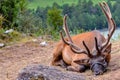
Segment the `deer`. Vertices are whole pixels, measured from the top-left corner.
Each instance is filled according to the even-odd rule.
[[[101,7],[102,11],[106,17],[108,24],[108,33],[107,37],[103,37],[105,36],[101,34],[100,31],[96,30],[91,31],[82,33],[80,34],[75,35],[71,37],[69,31],[66,19],[67,19],[67,15],[64,16],[63,21],[63,29],[66,35],[66,37],[64,38],[62,30],[60,33],[61,37],[61,39],[57,44],[53,51],[53,54],[52,59],[50,63],[50,65],[55,66],[59,66],[64,67],[68,70],[70,71],[81,72],[79,73],[86,71],[84,70],[90,69],[94,74],[95,75],[101,75],[105,72],[106,72],[108,66],[111,58],[111,52],[112,42],[111,44],[110,40],[112,36],[115,31],[116,27],[116,24],[113,18],[112,17],[110,9],[107,3],[105,2],[103,2],[99,3],[100,7]]]

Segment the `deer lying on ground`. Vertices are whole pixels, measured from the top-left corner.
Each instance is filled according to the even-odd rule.
[[[82,33],[71,37],[69,33],[69,32],[66,20],[67,16],[67,15],[64,16],[63,23],[63,28],[66,34],[67,38],[64,38],[62,32],[60,33],[61,35],[62,40],[58,43],[53,52],[53,57],[51,63],[51,65],[56,66],[62,66],[67,68],[67,70],[80,72],[84,72],[87,68],[89,68],[93,71],[95,75],[103,74],[105,72],[108,65],[110,61],[111,57],[111,45],[110,40],[115,30],[116,26],[116,25],[112,17],[109,7],[106,2],[102,2],[101,4],[100,2],[100,6],[102,10],[105,15],[108,22],[108,24],[109,30],[108,35],[106,39],[100,32],[96,30],[89,32]]]

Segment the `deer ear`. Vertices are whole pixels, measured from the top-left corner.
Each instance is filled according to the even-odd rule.
[[[108,44],[104,52],[109,53],[111,53],[111,48],[112,44],[110,44],[112,43]]]

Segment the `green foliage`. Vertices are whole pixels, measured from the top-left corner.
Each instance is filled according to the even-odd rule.
[[[48,34],[52,35],[54,38],[58,38],[59,33],[58,33],[60,30],[63,23],[63,19],[61,15],[62,14],[61,10],[60,10],[55,7],[53,7],[53,8],[48,10],[47,17],[47,21],[48,25],[49,25],[47,29],[48,29],[47,32],[48,30]]]
[[[6,31],[2,28],[0,28],[0,36]]]
[[[7,42],[11,42],[12,40],[12,42],[20,40],[22,37],[21,33],[20,33],[16,31],[11,32],[6,34],[7,33],[3,33],[6,31],[2,28],[0,30],[0,42],[6,43]]]
[[[0,42],[3,42],[6,36],[4,33],[6,31],[2,28],[0,28]]]
[[[77,34],[85,32],[85,30],[83,29],[74,29],[72,34]]]
[[[50,7],[52,7],[53,3],[55,3],[55,2],[61,6],[64,4],[72,4],[70,5],[75,4],[77,4],[78,0],[32,0],[34,1],[30,1],[28,7],[30,9],[35,9],[39,6],[40,7],[45,8],[49,6]]]
[[[2,28],[3,22],[6,21],[7,21],[0,13],[0,28]]]
[[[55,2],[61,6],[63,6],[65,4],[71,5],[75,4],[76,5],[77,4],[79,0],[29,0],[28,8],[31,9],[36,9],[39,5],[39,7],[46,8],[48,6],[50,7],[54,4],[52,3],[56,3]],[[97,4],[102,1],[110,1],[108,0],[90,0],[91,1],[95,4],[93,5]],[[80,0],[80,1],[84,1],[84,0]],[[90,1],[88,0],[86,0],[86,1]],[[119,1],[120,0],[118,0],[118,1]]]
[[[55,35],[58,36],[59,34],[59,30],[63,30],[62,29],[60,26],[62,26],[62,23],[59,27],[59,24],[56,23],[59,22],[58,17],[54,18],[53,16],[57,16],[60,15],[65,16],[63,15],[68,14],[67,23],[71,32],[71,33],[76,34],[79,32],[92,30],[96,29],[100,29],[107,28],[107,22],[104,15],[101,10],[99,5],[97,4],[102,1],[103,1],[103,0],[97,1],[99,0],[78,0],[78,3],[70,5],[68,4],[64,4],[64,2],[61,6],[59,3],[57,5],[57,0],[52,5],[52,7],[48,7],[44,8],[38,7],[35,13],[34,14],[40,17],[42,20],[44,24],[42,24],[43,28],[41,28],[43,34],[45,29],[46,32],[47,30],[46,34],[49,34],[55,36]],[[120,25],[119,18],[119,12],[120,10],[118,10],[119,8],[119,3],[116,2],[111,0],[106,0],[104,1],[109,1],[107,2],[110,7],[113,17],[117,23],[117,25]],[[58,10],[57,9],[61,11],[55,12]],[[61,19],[61,24],[62,22],[62,17]],[[39,33],[41,32],[40,30]],[[33,2],[34,4],[34,1]]]
[[[18,13],[24,9],[26,5],[25,1],[26,3],[26,0],[4,0],[0,2],[0,14],[1,14],[7,19],[7,23],[6,20],[3,25],[5,26],[3,27],[8,27],[9,29],[10,26],[14,26],[15,24],[15,22],[17,18]]]
[[[49,28],[51,32],[54,31],[58,30],[56,31],[58,31],[62,25],[63,19],[61,15],[61,10],[58,9],[54,7],[53,8],[48,10],[47,17],[48,24],[50,27]]]
[[[22,36],[21,33],[17,32],[18,31],[14,31],[10,33],[6,36],[9,36],[9,41],[16,41],[20,40]]]
[[[23,14],[19,14],[19,16],[17,17],[19,17],[16,22],[18,25],[17,30],[21,31],[19,32],[30,33],[34,33],[38,31],[41,27],[42,26],[42,22],[41,18],[37,17],[34,15],[33,15],[32,11],[30,11],[26,10],[26,12],[25,10]]]
[[[19,31],[20,32],[31,34],[34,34],[38,36],[41,35],[52,35],[53,38],[59,38],[59,31],[62,30],[63,16],[66,14],[68,14],[67,23],[72,34],[77,34],[82,32],[96,29],[100,29],[107,28],[107,22],[103,13],[98,4],[98,2],[104,1],[102,0],[48,0],[29,0],[29,4],[27,7],[27,3],[26,0],[3,0],[1,1],[0,2],[0,27],[2,27],[5,29],[10,29],[12,28]],[[120,19],[119,21],[120,15],[119,17],[120,9],[119,11],[120,4],[119,6],[120,2],[119,0],[105,0],[108,4],[109,5],[114,19],[118,27],[120,24]]]

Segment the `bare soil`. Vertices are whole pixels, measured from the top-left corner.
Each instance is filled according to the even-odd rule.
[[[55,46],[57,42],[52,41],[48,41],[48,45],[44,47],[42,47],[38,44],[43,41],[42,40],[38,40],[37,42],[30,41],[28,42],[15,44],[10,46],[7,46],[1,49],[0,50],[0,80],[16,80],[16,78],[20,70],[29,65],[34,64],[38,64],[49,65],[49,63],[52,57],[52,53],[53,49]],[[112,54],[111,52],[112,56],[111,61],[108,67],[108,71],[102,75],[98,76],[94,76],[90,70],[85,71],[87,72],[82,73],[78,73],[76,74],[81,74],[86,76],[87,80],[120,80],[120,41],[116,41],[115,43],[115,41],[111,43],[113,43],[112,50]]]

